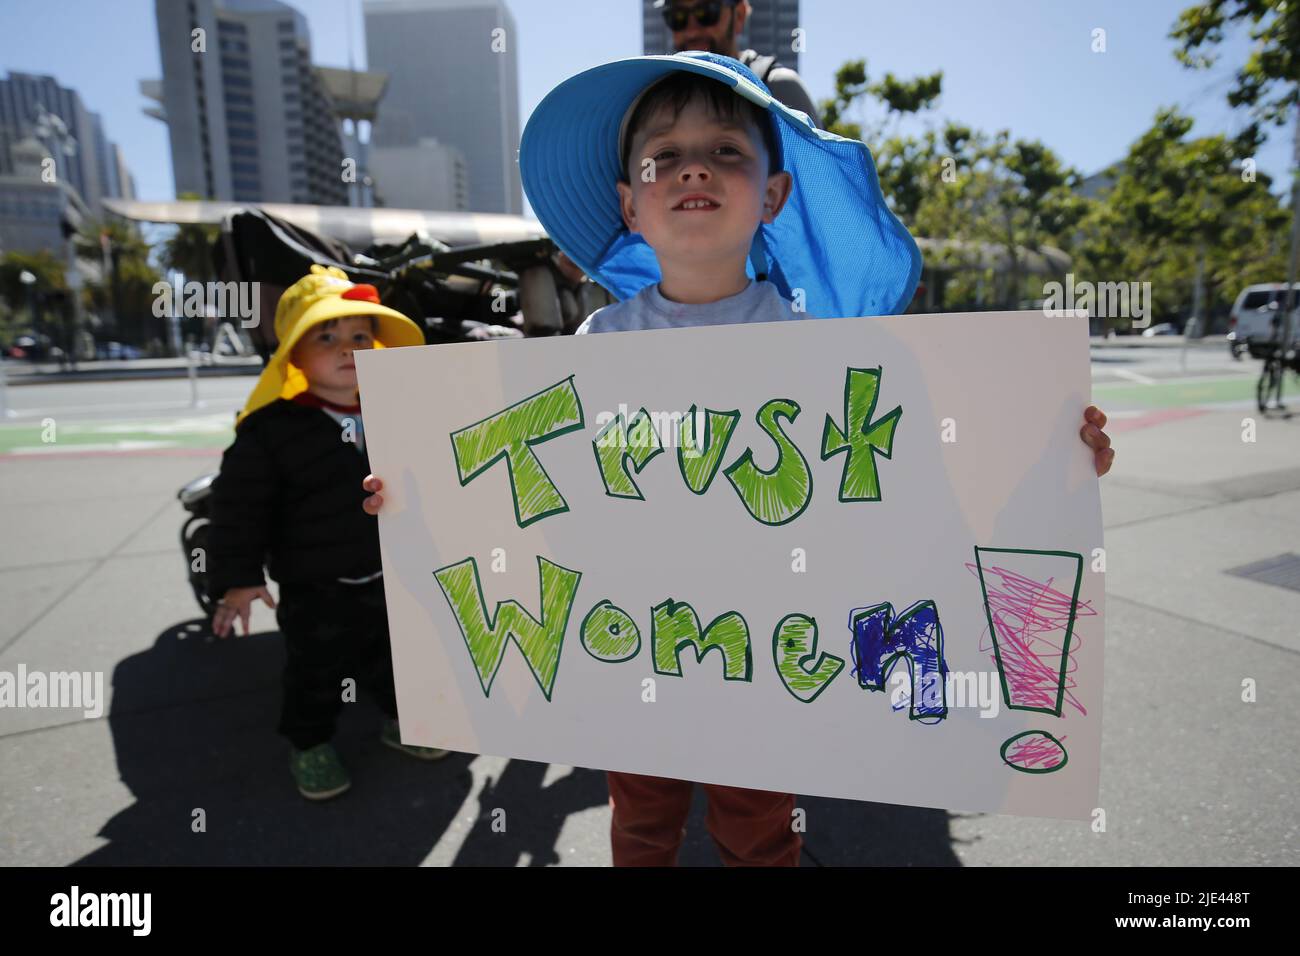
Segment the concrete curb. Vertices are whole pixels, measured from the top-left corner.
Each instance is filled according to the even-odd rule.
[[[12,369],[8,369],[7,384],[11,387],[20,387],[50,384],[84,382],[102,382],[171,379],[183,379],[188,377],[188,367],[183,366],[176,368],[116,369],[89,369],[72,372],[28,372],[15,375]],[[199,378],[225,377],[245,375],[252,376],[259,375],[263,367],[259,364],[239,366],[199,366],[196,371]]]

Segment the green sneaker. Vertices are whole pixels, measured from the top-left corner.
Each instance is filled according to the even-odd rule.
[[[381,730],[381,741],[386,745],[415,758],[429,761],[441,759],[447,756],[451,752],[443,749],[403,744],[400,735],[399,722],[395,719],[386,719]]]
[[[290,769],[299,791],[306,799],[318,801],[330,799],[350,789],[350,780],[336,752],[330,743],[326,742],[303,751],[291,748]]]

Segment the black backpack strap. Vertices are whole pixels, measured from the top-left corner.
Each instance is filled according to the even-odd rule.
[[[767,55],[759,55],[754,51],[745,51],[745,53],[754,53],[753,57],[747,57],[743,53],[741,61],[746,66],[766,85],[771,71],[779,64],[775,56]]]

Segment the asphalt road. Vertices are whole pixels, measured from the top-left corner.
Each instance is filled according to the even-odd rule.
[[[1226,347],[1219,348],[1205,345],[1184,349],[1176,347],[1148,347],[1094,346],[1091,350],[1092,366],[1094,381],[1108,381],[1112,379],[1140,382],[1144,378],[1168,378],[1184,376],[1219,375],[1237,375],[1255,368],[1258,364],[1248,358],[1233,360]]]
[[[242,404],[255,380],[251,375],[200,379],[195,392],[185,378],[165,379],[120,380],[103,382],[60,382],[12,387],[7,391],[8,407],[17,414],[8,423],[21,422],[49,415],[80,420],[127,420],[169,415],[186,416],[193,410],[191,404],[196,396],[201,405],[199,410],[208,414],[234,411]]]

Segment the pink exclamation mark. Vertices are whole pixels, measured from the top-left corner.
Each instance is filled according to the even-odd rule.
[[[980,580],[995,659],[1001,681],[1004,702],[1009,709],[1040,712],[1060,718],[1066,698],[1082,713],[1087,713],[1067,690],[1074,685],[1068,675],[1079,641],[1074,632],[1083,567],[1083,556],[1073,552],[975,547],[975,570]],[[1062,769],[1069,759],[1062,740],[1043,728],[1021,732],[1002,743],[1001,758],[1012,768],[1027,773],[1049,773]]]

